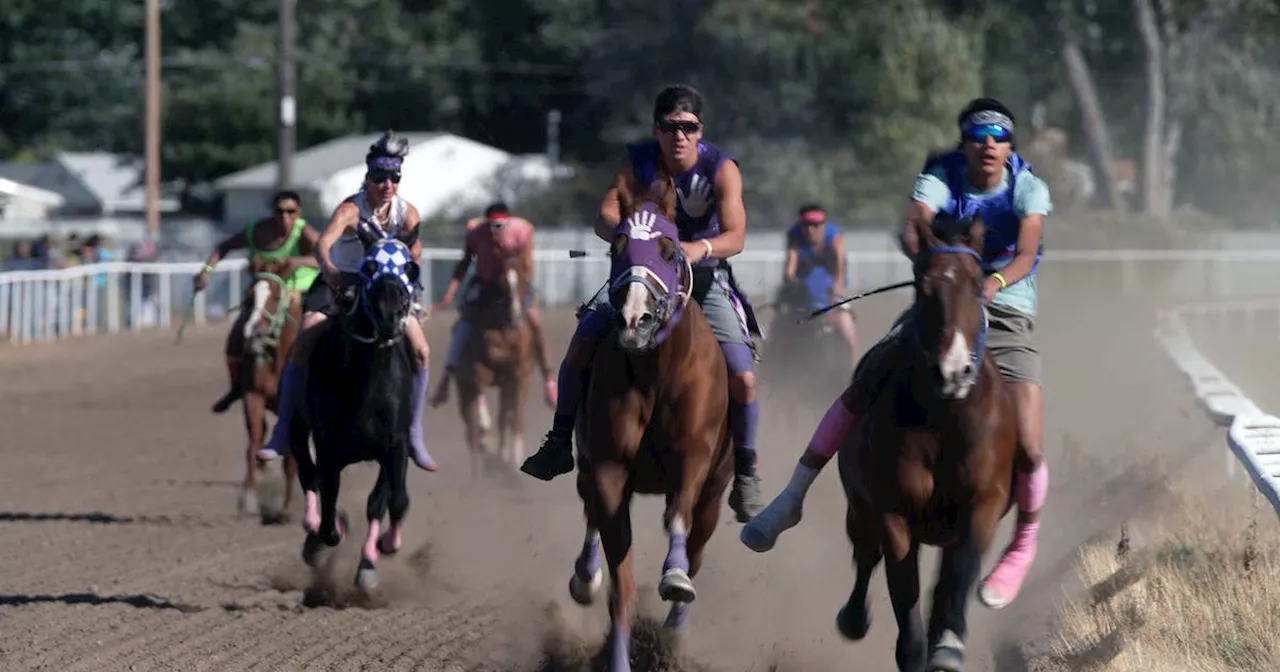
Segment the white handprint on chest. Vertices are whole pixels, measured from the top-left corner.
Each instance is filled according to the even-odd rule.
[[[700,174],[694,173],[691,178],[687,190],[677,186],[677,195],[681,206],[686,215],[693,218],[700,218],[706,215],[710,209],[714,199],[711,182]]]

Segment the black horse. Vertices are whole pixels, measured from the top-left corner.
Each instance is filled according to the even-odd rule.
[[[334,326],[319,336],[310,359],[305,408],[294,418],[293,447],[301,486],[309,498],[319,496],[321,520],[318,530],[309,530],[302,556],[311,564],[322,546],[338,546],[348,532],[347,520],[336,511],[341,471],[350,464],[374,459],[381,471],[367,502],[368,531],[355,584],[367,590],[377,586],[376,564],[380,554],[394,554],[400,549],[402,524],[409,505],[406,483],[414,365],[411,348],[404,336],[404,321],[410,317],[420,270],[407,245],[395,238],[381,238],[358,228],[366,253],[358,276]],[[314,439],[316,458],[313,463],[307,444],[308,432]],[[382,518],[390,512],[390,528],[380,537]]]

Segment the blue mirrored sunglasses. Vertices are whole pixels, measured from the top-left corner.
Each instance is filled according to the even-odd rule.
[[[985,142],[988,137],[997,142],[1009,142],[1012,138],[1012,133],[1002,126],[995,124],[987,124],[989,125],[978,126],[968,130],[964,135],[966,139],[980,143]]]

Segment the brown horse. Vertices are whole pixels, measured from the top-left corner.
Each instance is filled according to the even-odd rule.
[[[528,296],[531,286],[527,275],[518,263],[510,263],[497,280],[490,282],[474,280],[475,296],[470,296],[461,309],[461,316],[470,326],[470,334],[461,346],[455,379],[459,398],[459,409],[466,428],[473,478],[481,478],[485,470],[489,424],[485,405],[480,401],[484,391],[494,385],[499,391],[498,427],[499,431],[499,455],[506,464],[516,467],[524,460],[523,431],[523,412],[534,356],[532,328],[525,318],[523,297]]]
[[[855,429],[839,449],[839,467],[848,502],[846,530],[852,544],[857,577],[853,591],[837,618],[837,629],[848,639],[861,640],[871,625],[867,593],[873,571],[884,558],[888,588],[900,629],[895,654],[900,671],[963,671],[968,596],[976,585],[982,559],[1003,516],[1011,509],[1018,424],[1014,399],[986,348],[987,321],[981,295],[984,277],[979,261],[984,240],[981,220],[960,221],[940,214],[933,224],[919,227],[923,250],[915,262],[916,299],[908,315],[895,326],[896,335],[886,339],[862,359],[849,394],[862,406]],[[943,548],[927,636],[921,624],[918,556],[921,543]]]
[[[658,593],[665,600],[674,602],[667,619],[667,628],[681,629],[696,593],[692,581],[701,567],[704,548],[718,522],[724,491],[732,477],[727,367],[721,349],[698,303],[689,300],[692,274],[677,240],[674,185],[668,177],[661,198],[636,197],[632,179],[620,178],[616,182],[623,220],[611,249],[610,310],[588,312],[582,319],[611,320],[609,312],[619,316],[614,337],[604,337],[595,354],[576,427],[578,447],[578,489],[586,514],[586,538],[569,586],[574,601],[589,605],[602,582],[598,546],[602,542],[611,577],[610,613],[612,620],[610,670],[629,671],[629,636],[637,595],[632,569],[630,504],[633,493],[665,495],[667,504],[663,520],[670,541]]]
[[[260,512],[256,489],[259,469],[263,466],[255,454],[263,447],[267,428],[266,411],[277,412],[278,382],[290,349],[298,334],[301,314],[301,302],[288,288],[284,280],[294,269],[291,260],[269,261],[253,258],[250,268],[254,281],[247,289],[240,316],[233,325],[228,338],[228,353],[235,353],[235,366],[232,372],[232,390],[224,399],[239,397],[242,402],[245,424],[249,439],[246,455],[246,474],[239,500],[240,511],[254,516]],[[264,523],[282,523],[292,499],[294,483],[296,479],[296,464],[291,455],[286,455],[284,502],[278,511],[261,511]]]

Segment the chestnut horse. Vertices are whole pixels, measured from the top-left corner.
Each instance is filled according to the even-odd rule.
[[[471,290],[477,295],[468,297],[459,311],[471,326],[469,339],[461,346],[455,379],[458,391],[460,413],[465,425],[473,478],[483,476],[489,420],[482,415],[481,397],[489,386],[496,386],[499,391],[498,427],[499,431],[499,456],[509,465],[516,468],[524,461],[523,430],[523,411],[534,358],[533,333],[524,313],[524,303],[518,299],[528,295],[531,286],[528,276],[517,261],[511,262],[495,282],[474,279]]]
[[[888,588],[900,629],[895,654],[900,671],[963,671],[968,598],[977,583],[981,563],[1000,521],[1013,506],[1014,461],[1017,450],[1017,418],[1014,398],[986,348],[987,320],[982,295],[984,275],[979,262],[984,239],[981,220],[962,221],[940,214],[933,223],[920,226],[921,253],[915,263],[915,303],[891,335],[862,359],[849,392],[862,407],[855,429],[839,449],[839,467],[848,502],[846,528],[852,545],[857,582],[836,620],[840,634],[855,641],[864,638],[871,623],[867,593],[873,570],[884,559]],[[921,543],[943,548],[927,636],[921,622],[918,556]]]
[[[670,540],[658,594],[673,603],[666,622],[667,628],[681,629],[696,593],[692,581],[701,567],[704,548],[718,523],[724,491],[732,477],[727,366],[716,339],[699,305],[690,299],[692,272],[680,246],[675,219],[675,187],[664,175],[661,198],[637,197],[633,177],[619,178],[616,184],[623,219],[611,248],[610,305],[582,319],[617,320],[612,336],[602,340],[592,361],[590,377],[577,418],[578,470],[577,487],[586,512],[586,537],[570,583],[570,594],[579,604],[590,604],[602,581],[598,546],[602,543],[611,578],[610,671],[628,671],[631,619],[638,597],[632,571],[630,503],[634,493],[666,496],[663,522]]]
[[[289,352],[300,328],[301,306],[299,298],[289,289],[285,280],[294,267],[290,260],[269,261],[254,257],[251,261],[252,284],[247,288],[240,315],[233,325],[227,340],[227,354],[234,363],[230,369],[231,389],[214,407],[214,413],[224,412],[237,398],[242,401],[246,429],[249,439],[246,456],[246,473],[238,505],[241,512],[253,515],[260,513],[256,489],[258,472],[262,465],[255,454],[262,448],[267,429],[266,411],[277,412],[278,382]],[[279,510],[261,511],[264,523],[283,523],[292,498],[297,466],[292,456],[286,455],[284,501]]]

